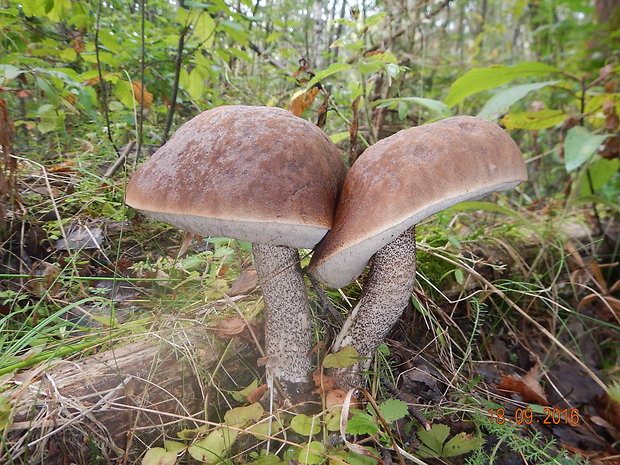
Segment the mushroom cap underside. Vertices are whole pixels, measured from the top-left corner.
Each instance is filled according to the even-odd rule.
[[[126,203],[153,218],[201,235],[224,236],[252,242],[301,248],[312,248],[331,227],[337,197],[347,170],[338,150],[325,133],[313,124],[279,108],[269,107],[223,106],[206,111],[181,126],[164,146],[136,170],[127,187]]]
[[[349,171],[340,196],[332,228],[317,246],[310,265],[310,272],[319,280],[332,287],[343,287],[360,274],[373,254],[407,229],[429,216],[463,201],[479,198],[491,192],[511,189],[528,177],[520,149],[508,134],[495,124],[475,117],[460,116],[401,131],[378,142],[366,150]]]

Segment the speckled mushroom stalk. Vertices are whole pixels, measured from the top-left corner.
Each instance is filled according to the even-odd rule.
[[[253,249],[255,266],[262,290],[266,308],[265,321],[265,347],[267,359],[267,372],[277,380],[288,397],[295,400],[300,400],[310,391],[309,376],[311,369],[310,353],[311,349],[311,331],[309,307],[306,290],[300,265],[298,251],[289,247],[254,244]]]
[[[521,152],[509,135],[494,123],[468,116],[460,116],[401,131],[369,147],[348,172],[338,203],[332,228],[316,248],[309,269],[316,279],[332,287],[343,287],[358,276],[372,257],[372,266],[360,300],[345,323],[335,342],[333,352],[350,345],[358,351],[360,360],[351,367],[337,370],[336,382],[342,388],[351,388],[364,382],[359,373],[367,370],[374,352],[401,315],[412,293],[415,274],[415,246],[412,228],[426,217],[464,201],[479,198],[491,192],[511,189],[528,178]]]
[[[336,375],[341,385],[348,387],[364,385],[361,373],[368,371],[375,351],[398,320],[410,297],[415,277],[416,263],[415,228],[412,227],[375,253],[372,259],[372,264],[360,300],[347,319],[334,343],[332,351],[336,352],[346,346],[353,346],[357,351],[360,359],[354,366],[331,373]]]
[[[136,171],[127,186],[126,203],[151,217],[203,236],[228,237],[253,243],[256,266],[266,305],[266,332],[267,375],[277,379],[292,402],[303,400],[311,365],[310,353],[311,339],[309,308],[297,248],[313,248],[331,227],[337,198],[347,170],[338,150],[323,131],[314,125],[282,109],[270,107],[224,106],[205,111],[180,127],[166,144]]]

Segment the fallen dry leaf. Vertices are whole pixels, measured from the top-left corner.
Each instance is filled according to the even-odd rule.
[[[211,328],[217,331],[218,336],[225,338],[231,338],[242,333],[246,326],[244,319],[240,317],[236,316],[229,316],[219,321],[216,326]]]
[[[177,259],[183,257],[188,250],[191,244],[194,239],[198,242],[202,241],[202,236],[192,233],[186,230],[179,250],[177,255]]]
[[[504,376],[501,381],[497,386],[498,389],[514,392],[519,394],[525,402],[531,402],[540,405],[549,405],[549,403],[543,389],[538,380],[538,373],[540,366],[538,363],[531,368],[526,375],[522,377],[516,376]]]
[[[260,401],[260,400],[266,391],[267,389],[267,384],[262,384],[264,385],[259,386],[251,392],[249,393],[247,397],[247,401],[250,403],[254,403]]]
[[[315,393],[321,393],[330,391],[334,389],[336,383],[336,379],[334,377],[325,375],[320,368],[315,370],[312,375],[313,381],[317,387],[316,389],[311,392]]]
[[[227,293],[230,297],[242,294],[246,294],[256,288],[258,280],[256,269],[250,268],[241,272]]]
[[[347,393],[345,390],[339,389],[334,389],[327,392],[325,396],[325,404],[327,409],[330,409],[334,407],[341,407],[345,400]]]
[[[311,349],[310,354],[311,355],[319,351],[319,350],[323,350],[325,347],[325,343],[324,341],[320,341]]]

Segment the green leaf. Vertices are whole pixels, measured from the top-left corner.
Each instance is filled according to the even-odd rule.
[[[488,119],[496,117],[503,113],[512,105],[523,98],[529,93],[531,92],[559,82],[560,81],[549,81],[513,86],[503,90],[494,95],[491,99],[488,100],[482,109],[477,115],[476,117]]]
[[[380,108],[394,105],[396,103],[413,103],[429,109],[441,117],[449,117],[453,115],[449,107],[442,101],[419,97],[400,97],[396,98],[380,99],[375,102]]]
[[[526,112],[507,114],[502,120],[503,125],[509,130],[516,129],[538,130],[555,126],[563,122],[568,116],[567,114],[559,110],[547,109],[533,112]]]
[[[205,87],[205,80],[204,73],[198,68],[194,68],[189,74],[186,89],[188,93],[189,93],[193,100],[199,100],[203,96]]]
[[[230,426],[243,427],[249,423],[258,421],[264,413],[264,409],[260,403],[256,402],[248,406],[233,408],[225,413],[224,418],[225,423]]]
[[[127,81],[123,80],[118,80],[113,90],[114,95],[124,106],[128,108],[133,109],[136,103],[136,102],[133,96],[133,88],[131,84]]]
[[[299,434],[306,436],[317,435],[320,431],[320,421],[318,418],[309,416],[304,414],[297,414],[291,421],[291,428]]]
[[[375,421],[373,417],[365,413],[359,413],[355,415],[348,421],[346,431],[349,434],[374,434],[378,432],[379,428]]]
[[[581,181],[580,195],[591,195],[597,192],[602,187],[620,170],[620,159],[616,158],[611,160],[600,158],[588,167],[588,172],[592,181],[592,187],[595,192],[591,192],[589,180],[585,175]]]
[[[221,428],[213,431],[205,438],[194,442],[187,450],[194,459],[207,463],[218,463],[226,456],[232,444],[236,438],[236,434],[230,430]]]
[[[202,435],[208,431],[208,426],[204,425],[197,428],[191,429],[185,429],[177,432],[177,438],[184,440],[191,440]]]
[[[383,13],[378,13],[367,17],[363,25],[370,28],[379,22],[385,17],[386,13],[382,12]]]
[[[473,450],[478,449],[484,445],[485,440],[480,437],[472,436],[462,432],[452,438],[443,446],[442,455],[444,457],[452,457],[464,454]]]
[[[247,396],[257,388],[258,388],[258,380],[254,379],[247,387],[242,390],[238,391],[234,391],[231,393],[234,400],[238,402],[244,402],[247,400]]]
[[[341,408],[335,408],[326,413],[324,418],[325,424],[326,429],[332,432],[339,431],[340,427],[340,422],[342,410]]]
[[[388,422],[392,422],[400,419],[405,417],[408,413],[408,408],[407,403],[397,399],[389,399],[379,405],[379,409],[384,419]]]
[[[168,451],[178,452],[185,449],[187,446],[184,444],[179,442],[168,440],[164,440],[164,448]]]
[[[299,452],[297,460],[300,464],[317,465],[323,463],[327,458],[321,453],[325,453],[325,446],[321,442],[313,441],[306,445],[302,444]]]
[[[350,137],[349,131],[344,131],[334,134],[330,135],[330,138],[333,143],[336,144],[341,141],[346,139]]]
[[[564,143],[565,163],[566,170],[570,172],[578,168],[589,159],[598,149],[599,145],[603,143],[611,134],[597,135],[592,133],[584,127],[580,126],[576,126],[568,130]]]
[[[251,462],[246,462],[253,465],[287,465],[288,462],[284,462],[286,461],[280,459],[277,455],[275,455],[269,454],[271,455],[266,455],[255,460]]]
[[[0,64],[0,85],[7,81],[15,78],[23,72],[18,68],[9,64]]]
[[[541,63],[535,62],[525,62],[514,66],[494,65],[487,68],[474,68],[456,80],[449,89],[448,95],[444,101],[450,107],[459,103],[467,97],[478,92],[489,89],[498,87],[520,77],[534,77],[545,76],[551,73],[557,73],[562,71],[558,68]]]
[[[264,421],[260,423],[255,424],[247,428],[246,431],[261,440],[266,438],[266,436],[278,434],[279,432],[283,430],[283,425],[279,420],[275,419],[270,424],[269,421]]]
[[[441,424],[433,424],[430,431],[426,431],[424,428],[420,428],[417,432],[417,436],[423,445],[418,452],[419,452],[424,456],[441,456],[442,447],[450,432],[449,426]]]
[[[230,21],[220,21],[219,27],[233,40],[237,43],[244,46],[248,45],[247,33],[240,24]]]
[[[42,133],[46,133],[54,130],[58,127],[59,123],[59,115],[55,110],[51,110],[41,114],[39,122],[37,125],[38,130]]]
[[[377,72],[383,68],[383,63],[380,61],[376,61],[361,61],[356,64],[356,66],[359,70],[362,75],[372,74]]]
[[[164,449],[159,447],[155,447],[148,450],[144,456],[141,463],[143,465],[175,465],[177,457],[176,452],[172,451],[167,451]]]
[[[53,3],[53,7],[47,12],[47,17],[55,22],[59,22],[65,18],[70,17],[71,7],[71,0],[54,0],[50,2]]]
[[[620,383],[616,381],[611,385],[608,388],[609,397],[614,401],[618,403],[620,403]]]
[[[205,47],[211,47],[213,43],[214,39],[215,33],[214,34],[216,24],[212,17],[207,13],[203,12],[198,18],[194,27],[194,31]]]
[[[374,465],[378,463],[377,459],[367,455],[357,453],[350,451],[348,457],[348,461],[349,465]],[[378,456],[378,452],[372,447],[364,447],[364,449],[368,451],[372,454]]]
[[[307,84],[307,89],[309,89],[317,83],[322,80],[332,75],[348,70],[352,65],[345,63],[333,63],[326,69],[317,73]]]
[[[46,2],[39,0],[23,0],[19,2],[22,4],[23,11],[25,16],[29,17],[40,16],[45,16],[46,12],[45,6]]]
[[[326,368],[345,368],[354,365],[359,360],[359,356],[357,351],[354,347],[350,346],[345,346],[339,351],[333,354],[326,355],[323,362],[323,366]]]
[[[11,412],[12,408],[9,400],[5,395],[0,395],[0,431],[2,431],[10,424],[11,418]]]

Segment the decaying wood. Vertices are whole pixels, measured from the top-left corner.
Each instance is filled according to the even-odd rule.
[[[8,447],[0,452],[0,463],[43,463],[50,465],[71,463],[80,464],[94,463],[93,454],[98,455],[105,464],[126,456],[136,433],[157,434],[176,421],[175,417],[166,413],[188,417],[204,411],[203,396],[196,376],[197,364],[201,369],[214,364],[218,359],[217,344],[207,339],[205,331],[193,330],[171,330],[161,335],[151,335],[140,341],[129,343],[77,361],[61,360],[47,367],[38,367],[16,376],[12,381],[13,387],[2,395],[8,397],[12,406],[12,418],[7,437]],[[149,413],[141,412],[140,408],[149,409]]]

